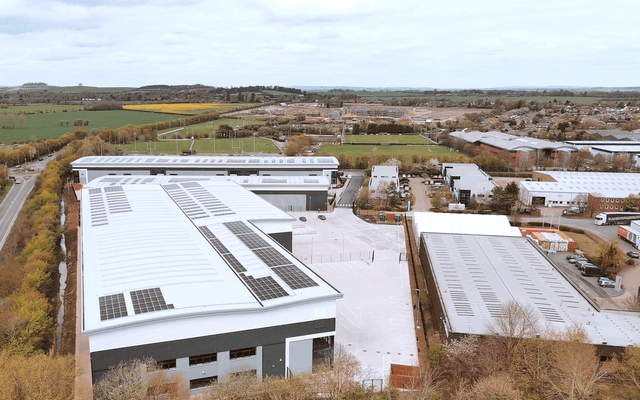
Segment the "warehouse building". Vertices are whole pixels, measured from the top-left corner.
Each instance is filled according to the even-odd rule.
[[[373,165],[371,173],[371,177],[369,181],[370,196],[375,197],[380,197],[384,193],[386,193],[386,189],[393,183],[396,191],[400,191],[399,180],[398,166]]]
[[[494,319],[503,316],[503,306],[513,301],[534,309],[538,315],[539,334],[543,334],[543,329],[550,328],[559,332],[578,324],[584,329],[590,342],[598,347],[602,357],[608,357],[625,347],[640,345],[640,312],[602,310],[555,266],[532,241],[513,232],[502,222],[485,219],[485,232],[481,232],[477,227],[482,225],[476,220],[469,220],[470,224],[464,224],[464,218],[468,215],[455,215],[455,219],[447,222],[447,213],[436,217],[422,216],[416,219],[414,228],[420,237],[419,252],[434,310],[434,318],[442,335],[448,339],[456,339],[470,334],[482,335],[487,333],[487,327]],[[468,225],[476,228],[466,229]]]
[[[570,160],[572,153],[577,153],[577,148],[572,145],[559,142],[554,142],[528,137],[521,137],[495,131],[486,132],[472,131],[468,132],[464,131],[451,132],[449,136],[453,140],[465,144],[470,144],[489,154],[494,155],[506,160],[510,168],[527,168],[533,165],[537,165],[539,161],[544,159],[551,160],[553,165],[563,168],[567,166]]]
[[[246,156],[229,157],[181,156],[91,156],[80,158],[72,163],[74,178],[75,183],[86,183],[98,177],[106,175],[172,175],[253,176],[301,176],[314,177],[323,176],[335,183],[337,176],[339,161],[332,156],[320,157]]]
[[[343,295],[289,253],[293,218],[235,183],[227,181],[205,181],[171,182],[148,176],[132,176],[129,182],[91,182],[81,190],[81,268],[82,332],[89,340],[91,371],[94,382],[107,370],[121,361],[151,357],[170,373],[179,372],[194,390],[231,374],[242,372],[254,373],[260,377],[308,372],[332,358],[335,332],[336,302]]]
[[[442,172],[445,183],[449,186],[455,198],[459,203],[466,204],[472,199],[478,202],[486,202],[493,196],[492,191],[497,185],[492,179],[492,177],[479,168],[476,164],[462,163],[443,163]]]
[[[632,194],[637,194],[640,187],[640,174],[630,173],[611,173],[564,171],[534,171],[532,175],[532,181],[520,181],[520,199],[523,205],[530,206],[560,207],[583,206],[590,203],[595,211],[624,211],[623,199]]]
[[[80,158],[72,163],[75,183],[85,184],[99,177],[110,176],[114,179],[118,176],[129,177],[133,175],[170,176],[176,180],[197,177],[217,177],[221,179],[231,180],[250,190],[277,207],[285,211],[302,211],[306,210],[323,211],[328,210],[328,192],[337,175],[339,161],[334,157],[222,157],[138,156],[100,157],[95,156]]]

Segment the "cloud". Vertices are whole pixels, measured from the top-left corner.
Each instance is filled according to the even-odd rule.
[[[222,86],[257,84],[304,85],[479,87],[515,85],[548,85],[552,84],[638,86],[638,75],[633,70],[640,60],[640,33],[635,22],[640,6],[630,0],[622,0],[613,4],[587,0],[525,2],[508,0],[485,2],[458,0],[439,2],[344,0],[244,0],[230,1],[112,0],[108,1],[66,0],[0,0],[0,42],[7,57],[0,59],[0,75],[5,85],[44,80],[57,85],[77,84],[80,79],[85,85],[106,86],[139,86],[158,83],[178,84],[199,83]]]

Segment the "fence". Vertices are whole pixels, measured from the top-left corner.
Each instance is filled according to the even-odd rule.
[[[336,262],[357,261],[361,260],[368,263],[373,261],[374,251],[364,251],[360,252],[341,253],[333,254],[314,254],[301,256],[299,260],[307,264],[322,263]]]

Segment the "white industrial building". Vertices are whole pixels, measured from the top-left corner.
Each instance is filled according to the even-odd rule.
[[[469,223],[465,223],[466,215],[441,214],[437,221],[430,217],[423,217],[416,213],[416,222],[414,227],[420,238],[419,252],[434,310],[434,319],[438,321],[441,334],[448,339],[455,339],[471,334],[482,335],[488,333],[487,326],[497,318],[503,317],[503,306],[511,301],[530,307],[538,313],[539,334],[550,328],[560,332],[579,324],[584,329],[590,342],[599,348],[601,356],[608,357],[625,347],[640,345],[640,312],[603,310],[560,271],[531,240],[515,234],[500,220],[497,225],[487,216],[473,216],[481,219],[469,219]],[[485,226],[485,231],[480,231],[479,226]]]
[[[610,173],[566,171],[535,171],[533,175],[533,181],[520,181],[520,199],[523,205],[529,206],[534,205],[542,205],[546,207],[552,207],[556,206],[563,207],[585,205],[589,196],[599,199],[596,203],[602,203],[604,208],[604,203],[611,203],[611,210],[622,210],[622,208],[613,208],[613,204],[621,205],[621,200],[632,194],[637,194],[640,190],[640,174],[630,173]]]
[[[74,182],[84,184],[102,176],[127,176],[136,175],[181,177],[206,176],[232,180],[257,194],[277,207],[285,211],[295,211],[310,210],[327,211],[328,192],[337,175],[339,162],[335,157],[293,157],[271,156],[260,157],[254,156],[231,157],[179,156],[92,156],[78,159],[72,163]]]
[[[81,190],[81,292],[82,310],[81,314],[82,334],[88,337],[91,357],[91,371],[94,382],[111,367],[124,360],[152,358],[168,371],[181,373],[195,390],[229,374],[246,371],[260,376],[296,374],[312,371],[318,363],[332,359],[335,331],[336,302],[343,295],[289,253],[293,218],[234,182],[205,180],[171,182],[172,177],[131,176],[130,181],[106,181],[116,177],[104,177],[89,183]]]
[[[370,196],[375,197],[384,192],[386,192],[386,188],[392,183],[395,184],[396,191],[399,191],[399,178],[398,167],[396,166],[374,165],[372,168],[371,177],[369,181]]]
[[[442,170],[442,174],[445,182],[450,188],[456,200],[460,203],[466,204],[472,199],[481,202],[488,201],[492,196],[492,190],[497,186],[490,176],[479,168],[476,164],[462,163],[443,163]]]

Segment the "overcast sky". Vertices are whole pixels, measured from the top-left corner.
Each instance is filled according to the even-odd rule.
[[[375,1],[357,0],[111,0],[64,0],[60,1],[0,0],[0,85],[18,85],[28,82],[43,82],[58,86],[141,86],[153,84],[202,84],[216,86],[266,85],[309,86],[479,88],[510,86],[640,86],[640,0],[412,0]]]

